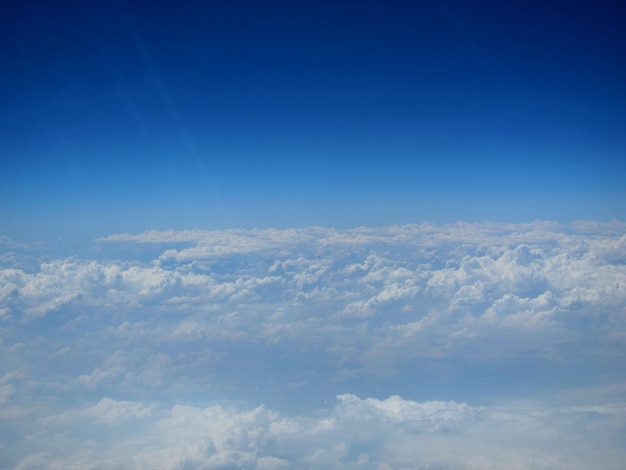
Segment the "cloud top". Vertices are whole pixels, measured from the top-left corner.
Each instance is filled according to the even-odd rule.
[[[432,468],[583,468],[597,460],[607,468],[618,468],[624,456],[624,364],[626,348],[626,225],[620,222],[562,225],[548,221],[529,224],[429,224],[341,230],[320,227],[280,230],[172,231],[113,235],[99,239],[95,250],[66,258],[5,242],[0,267],[0,346],[4,360],[0,374],[0,414],[8,425],[0,430],[8,450],[3,467],[31,468],[51,462],[58,466],[146,468]],[[600,444],[587,436],[597,433]],[[604,453],[598,460],[594,445]]]

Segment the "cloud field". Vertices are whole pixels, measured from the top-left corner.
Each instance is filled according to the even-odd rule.
[[[551,469],[622,468],[626,450],[626,224],[581,222],[568,225],[539,221],[531,224],[428,224],[342,230],[317,227],[281,230],[167,231],[105,236],[69,257],[53,246],[30,246],[0,237],[0,468],[153,468],[186,469],[241,468],[274,469],[288,468]]]

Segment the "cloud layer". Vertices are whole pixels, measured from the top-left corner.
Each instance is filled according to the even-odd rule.
[[[121,234],[100,238],[90,250],[68,258],[3,238],[0,259],[0,346],[4,360],[0,370],[1,461],[0,467],[135,468],[582,468],[593,462],[615,469],[624,458],[626,331],[626,225],[620,222],[563,224],[538,222],[520,225],[494,224],[413,225],[382,228],[196,231]]]

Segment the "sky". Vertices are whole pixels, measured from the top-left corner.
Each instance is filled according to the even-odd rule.
[[[0,124],[3,128],[0,209],[6,234],[19,238],[96,237],[105,232],[201,228],[387,225],[397,223],[475,221],[529,222],[535,220],[607,220],[624,218],[626,71],[625,9],[617,2],[604,1],[583,5],[561,2],[352,2],[152,2],[113,0],[109,1],[7,2],[2,8],[1,98]]]
[[[626,9],[618,2],[384,1],[63,1],[23,0],[2,3],[0,16],[0,469],[220,469],[621,470],[626,459],[626,218]]]

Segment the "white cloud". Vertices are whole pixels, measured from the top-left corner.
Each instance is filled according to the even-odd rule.
[[[80,410],[74,410],[63,413],[53,418],[56,425],[74,425],[86,420],[91,424],[103,424],[109,426],[123,424],[125,421],[148,417],[151,413],[150,409],[138,403],[127,401],[120,401],[105,397],[97,403]]]
[[[623,368],[626,352],[626,225],[618,222],[563,225],[547,222],[527,224],[431,224],[340,230],[319,227],[283,230],[172,231],[114,235],[98,240],[98,259],[82,252],[71,258],[11,252],[0,262],[0,377],[0,413],[16,429],[11,464],[28,468],[43,459],[72,467],[86,466],[102,452],[101,467],[225,468],[230,465],[263,468],[403,468],[419,461],[423,468],[574,468],[593,461],[593,444],[580,430],[560,444],[556,436],[570,426],[599,430],[607,469],[623,454],[624,420]],[[522,397],[543,397],[552,389],[572,402],[567,406],[531,405],[532,413],[490,406]],[[90,424],[98,425],[104,440],[102,446],[88,433],[64,433],[64,429],[85,430]],[[579,392],[594,385],[617,391],[610,396]],[[34,415],[60,435],[30,427]],[[26,436],[37,445],[27,449]],[[459,449],[457,457],[445,449]]]
[[[345,394],[338,397],[335,405],[312,413],[287,416],[264,407],[244,409],[234,404],[223,403],[202,407],[175,405],[169,409],[154,410],[141,404],[104,398],[94,405],[80,410],[43,419],[46,431],[39,434],[30,455],[24,457],[16,468],[32,468],[45,454],[48,466],[75,468],[89,461],[100,468],[320,468],[437,468],[480,469],[485,468],[552,469],[619,468],[626,451],[610,445],[606,438],[617,429],[624,433],[625,407],[549,407],[536,403],[512,403],[491,408],[476,408],[459,402],[417,402],[394,396],[382,400]],[[77,440],[77,435],[66,432],[81,423],[85,426],[99,426],[99,438],[80,448],[67,445]],[[584,436],[591,432],[602,438],[591,443]],[[116,426],[117,435],[101,427]],[[134,427],[121,427],[130,421],[134,421]]]
[[[5,384],[7,385],[0,385],[0,406],[1,406],[10,401],[12,394],[13,396],[15,392],[15,388],[14,386],[10,384]]]

